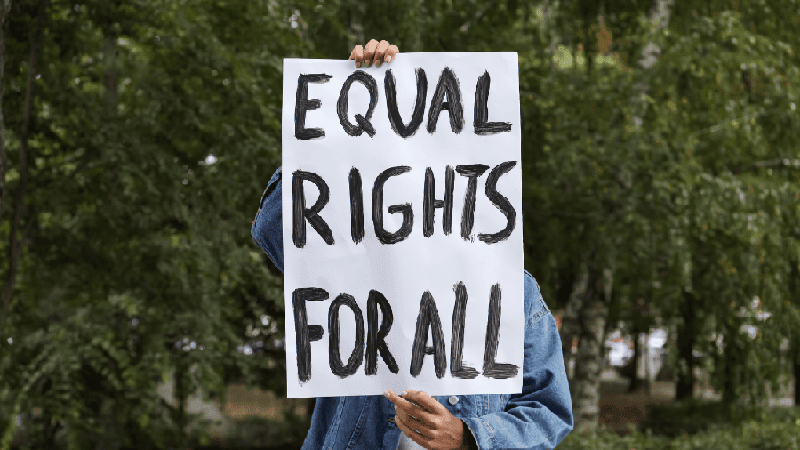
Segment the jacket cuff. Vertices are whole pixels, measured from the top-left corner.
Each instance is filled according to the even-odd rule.
[[[494,431],[490,425],[485,420],[479,417],[462,419],[467,425],[474,438],[479,449],[484,450],[496,448],[497,442],[495,438]]]

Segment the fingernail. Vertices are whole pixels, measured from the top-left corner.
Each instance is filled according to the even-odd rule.
[[[388,398],[389,396],[389,391],[387,391],[389,390],[385,391],[383,395]]]
[[[363,63],[363,67],[367,68],[370,67],[370,60],[365,59]]]
[[[355,63],[357,64],[355,64],[357,68],[360,68],[361,67],[361,63],[357,62]]]
[[[387,63],[391,62],[392,58],[391,56],[387,56],[386,55],[385,60]]]
[[[400,395],[401,396],[405,396],[407,393],[408,392],[404,390]]]
[[[379,68],[380,66],[381,68],[382,62],[383,61],[378,60],[376,61],[375,62],[375,66]]]

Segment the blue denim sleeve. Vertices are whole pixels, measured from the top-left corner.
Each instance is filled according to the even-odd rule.
[[[251,235],[254,241],[268,256],[282,273],[284,268],[283,249],[282,208],[282,193],[281,168],[280,166],[272,176],[261,198],[259,208],[253,221],[251,231]]]
[[[561,341],[555,321],[540,293],[538,285],[531,275],[525,272],[525,305],[526,321],[523,376],[523,393],[511,396],[503,411],[473,418],[464,419],[481,449],[519,449],[542,450],[555,448],[573,428],[572,402],[562,354]]]
[[[321,397],[316,399],[315,405],[309,430],[301,450],[321,449],[323,445],[332,425],[338,425],[337,418],[341,415],[343,403],[339,397]]]
[[[336,449],[369,450],[385,448],[391,449],[396,448],[397,440],[385,439],[390,425],[387,421],[388,416],[382,406],[385,399],[381,394],[371,396],[327,397],[317,397],[309,431],[301,450]]]

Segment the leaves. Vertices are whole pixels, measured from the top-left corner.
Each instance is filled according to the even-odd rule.
[[[502,3],[404,0],[373,5],[349,1],[243,2],[163,1],[102,2],[92,0],[73,5],[51,3],[40,59],[26,206],[21,228],[30,230],[9,315],[3,319],[13,344],[0,336],[0,409],[43,407],[68,426],[72,443],[98,439],[104,425],[83,425],[103,416],[102,399],[118,410],[120,445],[138,440],[153,447],[168,446],[180,427],[161,418],[168,409],[155,392],[157,384],[183,359],[198,369],[190,374],[188,390],[216,391],[234,376],[282,393],[286,361],[282,347],[284,312],[281,277],[251,241],[248,230],[267,180],[279,164],[283,57],[345,57],[352,45],[376,37],[398,43],[402,51],[515,51],[519,54],[524,184],[523,202],[526,266],[539,280],[544,298],[556,309],[567,303],[582,254],[595,245],[598,267],[614,269],[609,323],[645,329],[661,316],[667,325],[678,324],[687,298],[696,299],[697,350],[718,358],[707,360],[717,387],[725,385],[724,347],[730,344],[750,358],[741,368],[741,388],[757,394],[760,380],[775,380],[780,371],[766,355],[777,355],[785,338],[797,335],[800,252],[800,179],[797,133],[800,74],[795,40],[800,31],[793,2],[753,1],[735,7],[721,1],[674,5],[667,28],[653,26],[649,1]],[[4,107],[7,149],[18,148],[29,49],[28,32],[35,22],[36,5],[12,1],[8,36]],[[10,150],[6,184],[10,190],[19,184],[19,157]],[[651,42],[660,48],[657,61],[647,69],[637,62]],[[9,225],[1,223],[0,253],[7,254]],[[747,325],[759,326],[755,339],[744,330]],[[766,319],[755,314],[755,297]]]

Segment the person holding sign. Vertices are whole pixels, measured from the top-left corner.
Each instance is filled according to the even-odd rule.
[[[524,295],[524,343],[521,374],[516,364],[496,362],[500,317],[501,283],[490,286],[486,332],[483,373],[466,363],[465,333],[465,315],[470,316],[466,291],[473,281],[456,282],[449,372],[444,347],[445,338],[433,294],[426,290],[422,296],[410,360],[391,349],[392,308],[388,298],[376,289],[370,291],[365,315],[352,295],[343,293],[333,299],[323,287],[299,287],[287,292],[287,331],[293,314],[296,342],[287,335],[287,360],[290,356],[289,345],[296,354],[298,379],[286,384],[297,394],[304,383],[330,380],[351,382],[347,396],[317,398],[309,431],[302,449],[480,449],[553,449],[573,428],[572,403],[556,323],[540,293],[538,283],[524,270],[522,291],[513,291],[514,276],[503,287],[509,303]],[[516,161],[485,164],[446,166],[444,200],[435,199],[434,174],[429,166],[424,179],[424,213],[422,232],[411,238],[413,211],[410,204],[388,206],[388,213],[402,213],[403,225],[394,233],[387,231],[383,221],[384,184],[392,177],[411,171],[411,166],[390,167],[374,179],[372,216],[376,232],[370,248],[377,252],[406,239],[437,238],[465,246],[475,242],[471,231],[476,222],[476,204],[486,206],[490,200],[505,220],[489,223],[494,233],[479,234],[476,255],[504,244],[518,246],[522,241],[508,241],[518,217],[510,200],[499,193],[503,175],[513,168]],[[345,179],[349,184],[352,231],[342,240],[319,213],[337,191],[315,172],[295,170],[286,181],[293,191],[284,193],[281,167],[274,173],[265,190],[251,230],[253,240],[283,273],[286,252],[314,247],[335,253],[343,265],[347,254],[334,245],[356,247],[365,253],[364,204],[361,173],[354,166]],[[370,120],[377,103],[377,85],[373,76],[361,69],[346,77],[336,110],[343,129],[312,127],[308,113],[331,103],[316,86],[331,81],[333,72],[315,73],[305,70],[291,73],[297,94],[292,111],[286,111],[287,99],[284,93],[284,137],[308,143],[298,151],[321,142],[344,153],[333,133],[371,138],[381,130]],[[439,115],[450,117],[451,137],[465,130],[458,77],[470,71],[444,66],[431,101],[426,129],[432,136]],[[398,359],[413,379],[454,380],[442,390],[458,385],[462,392],[498,392],[499,383],[522,379],[522,393],[431,396],[423,390],[397,389],[400,395],[389,389],[382,395],[365,395],[385,390],[373,381],[398,374]],[[476,76],[474,135],[491,137],[511,130],[512,123],[489,122],[488,101],[490,75],[481,69]],[[396,97],[387,113],[398,144],[403,146],[422,124],[427,88],[424,70],[417,70],[418,100],[408,126],[399,116]],[[398,47],[372,39],[365,47],[356,46],[349,56],[356,68],[374,70],[397,59]],[[338,312],[350,309],[356,320],[355,349],[345,365],[339,352],[342,337]],[[311,372],[310,343],[320,341],[328,331],[331,373]],[[453,183],[457,173],[466,184],[460,236],[449,236],[453,218]],[[352,118],[348,111],[348,93],[355,80],[369,91],[369,110]],[[328,328],[310,321],[307,306],[329,300]],[[313,206],[306,206],[303,182],[316,185],[320,192]],[[398,91],[392,73],[385,73],[386,103]],[[435,237],[433,213],[442,208],[444,232]],[[477,178],[486,173],[486,198],[476,197]],[[283,216],[283,203],[291,201],[291,218]],[[422,368],[426,355],[433,356],[433,367]],[[516,303],[519,312],[509,323],[516,327],[523,310]],[[365,358],[365,374],[354,376]],[[286,128],[287,116],[295,122],[292,130]],[[506,392],[514,392],[520,385],[506,385]],[[314,84],[317,94],[309,95],[308,84]],[[333,391],[305,391],[315,396]],[[284,238],[284,223],[293,229]],[[395,309],[395,319],[406,312]],[[433,347],[427,346],[430,329]],[[516,55],[512,73],[516,78]],[[473,326],[479,319],[467,319]]]

